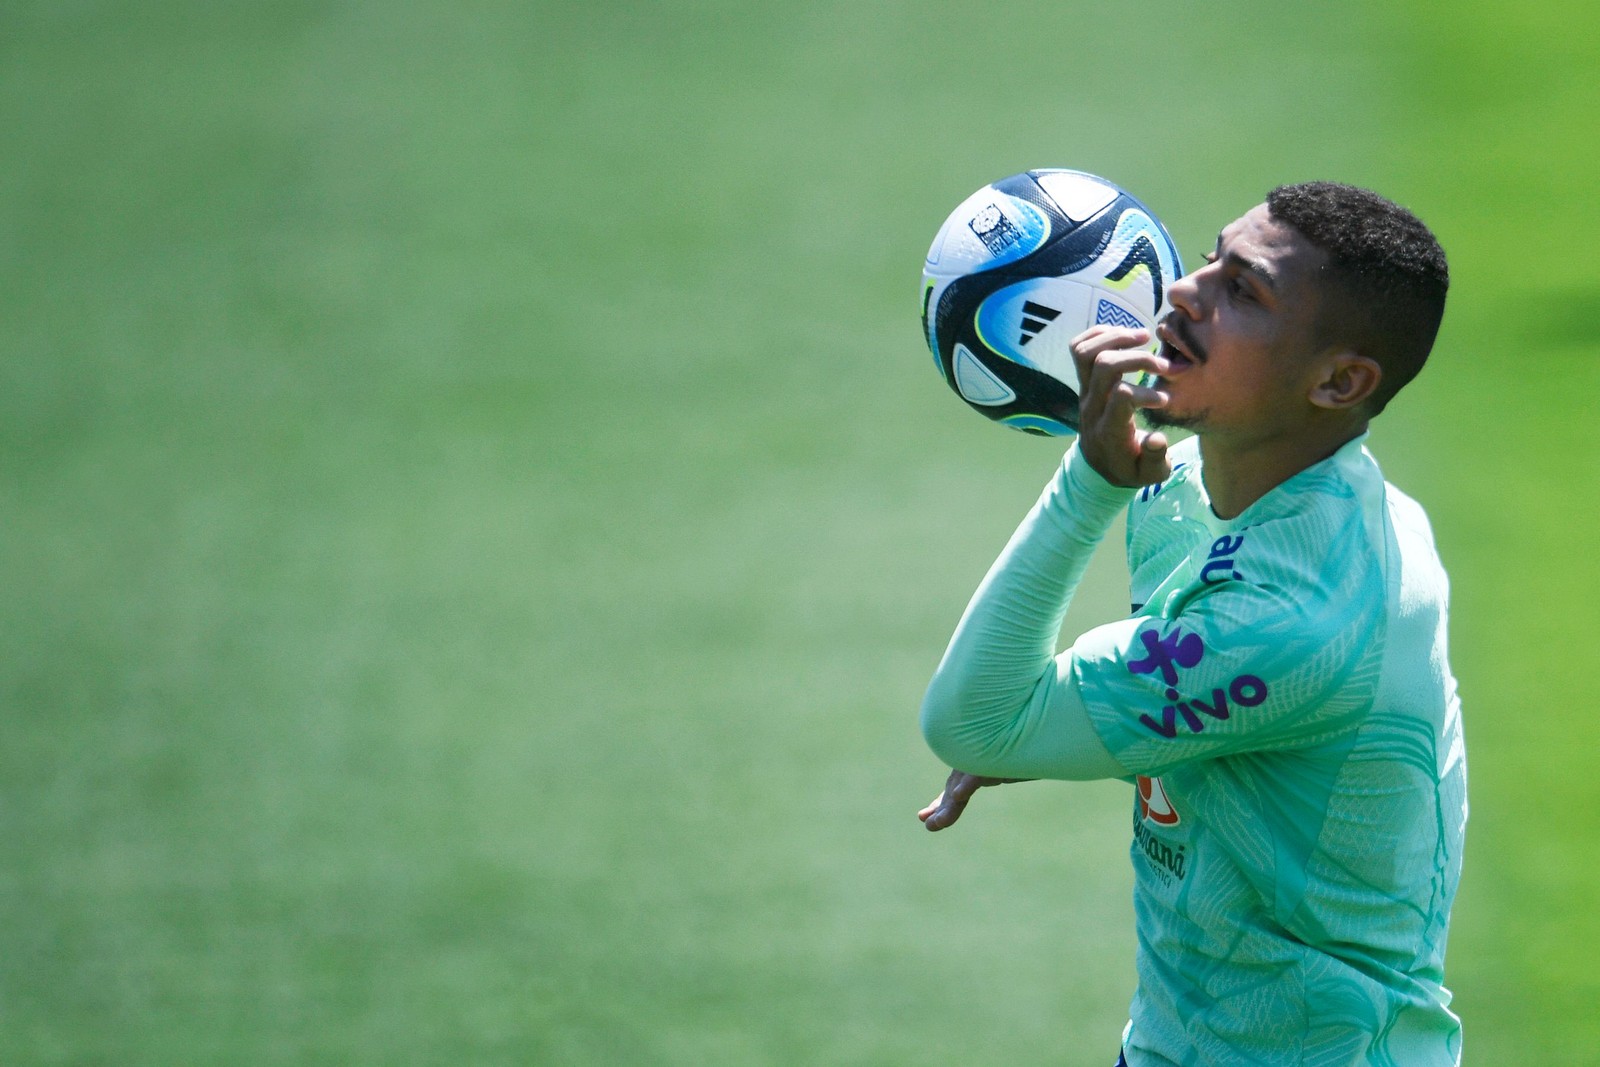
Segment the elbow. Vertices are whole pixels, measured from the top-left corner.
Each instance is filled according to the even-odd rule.
[[[952,725],[957,719],[960,706],[959,699],[941,670],[935,673],[923,697],[920,710],[920,728],[926,744],[940,759],[953,764],[946,751],[949,740],[953,732]]]
[[[925,693],[920,710],[920,724],[923,737],[930,750],[949,767],[971,772],[986,761],[983,746],[974,742],[972,724],[967,721],[971,706],[971,695],[966,693],[941,670],[935,674]]]

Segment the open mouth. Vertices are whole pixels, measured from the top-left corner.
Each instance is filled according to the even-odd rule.
[[[1160,344],[1158,354],[1173,364],[1173,373],[1177,373],[1199,364],[1205,362],[1204,353],[1191,341],[1185,338],[1173,327],[1163,321],[1157,324],[1155,332]]]

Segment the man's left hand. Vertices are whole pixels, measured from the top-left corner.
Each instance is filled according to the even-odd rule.
[[[930,804],[918,813],[918,817],[929,831],[936,831],[954,824],[959,818],[976,790],[982,787],[1026,781],[1031,779],[985,777],[952,770],[940,795]]]

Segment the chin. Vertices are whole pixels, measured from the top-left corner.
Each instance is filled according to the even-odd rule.
[[[1199,413],[1188,414],[1164,409],[1141,409],[1139,413],[1142,421],[1148,428],[1154,429],[1175,428],[1191,430],[1197,430],[1203,422],[1203,415]]]

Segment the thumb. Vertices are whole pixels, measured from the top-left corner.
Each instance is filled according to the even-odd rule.
[[[1147,484],[1164,481],[1171,475],[1171,467],[1167,455],[1169,443],[1165,434],[1158,431],[1145,434],[1140,444],[1139,469]]]
[[[936,831],[954,824],[960,817],[970,798],[970,793],[964,794],[956,790],[946,790],[936,802],[927,809],[923,821],[927,830]]]

